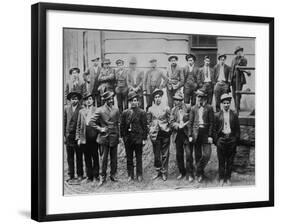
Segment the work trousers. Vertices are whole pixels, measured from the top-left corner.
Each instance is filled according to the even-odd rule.
[[[127,161],[127,166],[128,176],[134,178],[134,164],[133,157],[134,159],[134,154],[135,152],[136,164],[136,175],[137,177],[142,176],[142,144],[137,144],[128,139],[126,143],[125,144],[126,153]]]
[[[102,163],[101,172],[101,177],[104,181],[106,179],[107,173],[108,156],[110,155],[110,176],[112,176],[116,175],[117,171],[117,145],[112,147],[107,144],[102,144],[101,146],[100,144],[101,154],[101,159]]]

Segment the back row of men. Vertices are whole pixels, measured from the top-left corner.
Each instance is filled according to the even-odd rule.
[[[71,92],[79,92],[82,96],[89,91],[93,96],[97,106],[101,106],[101,95],[106,91],[110,91],[116,94],[118,105],[120,112],[128,108],[128,93],[132,91],[136,92],[140,98],[140,106],[144,109],[144,96],[147,104],[146,111],[153,103],[152,92],[156,89],[161,89],[166,88],[169,108],[173,108],[173,95],[183,87],[184,99],[185,103],[195,105],[195,94],[196,90],[203,87],[207,93],[208,103],[212,105],[213,94],[215,94],[216,107],[216,111],[220,111],[220,98],[222,94],[230,92],[231,86],[233,98],[236,99],[235,94],[236,90],[242,90],[243,86],[246,82],[245,73],[250,74],[243,71],[239,71],[234,68],[238,65],[241,66],[247,66],[247,60],[243,54],[243,48],[239,46],[234,51],[235,56],[230,67],[225,62],[227,56],[224,54],[218,56],[218,64],[213,68],[210,67],[210,56],[204,56],[204,65],[200,68],[195,66],[196,57],[192,54],[187,54],[186,57],[187,64],[184,68],[180,68],[177,63],[178,61],[178,56],[170,56],[168,60],[170,64],[165,72],[157,68],[157,60],[153,58],[150,61],[151,68],[145,73],[137,68],[137,62],[136,57],[130,57],[128,70],[124,68],[124,61],[120,59],[116,60],[117,70],[110,67],[111,63],[109,59],[104,59],[99,67],[99,57],[92,59],[93,65],[83,73],[84,82],[80,84],[79,79],[80,68],[74,68],[70,69],[69,73],[71,77],[66,86],[66,95]],[[241,96],[239,95],[237,104],[239,109]],[[238,79],[238,89],[236,89],[236,79]]]

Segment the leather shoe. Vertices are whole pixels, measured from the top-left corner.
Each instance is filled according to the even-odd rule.
[[[128,178],[128,182],[134,181],[133,180],[133,179],[130,175]]]
[[[160,177],[161,175],[161,173],[159,172],[153,176],[152,179],[154,180]]]
[[[110,180],[114,182],[117,182],[119,180],[115,177],[117,176],[112,176],[114,175],[110,176]]]
[[[99,184],[98,182],[98,187],[101,187],[105,182],[105,180],[104,179],[100,179]]]
[[[143,181],[143,177],[142,176],[138,176],[137,178],[138,182],[142,182]]]
[[[180,174],[177,176],[177,180],[179,180],[183,178],[183,176],[184,175]]]
[[[162,174],[162,178],[164,182],[165,181],[167,180],[167,175],[166,174]]]
[[[194,180],[195,179],[191,176],[188,176],[187,179],[189,183],[192,183]]]

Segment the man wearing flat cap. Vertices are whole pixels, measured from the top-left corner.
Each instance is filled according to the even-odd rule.
[[[82,151],[78,148],[77,144],[76,135],[77,123],[79,112],[81,108],[79,104],[79,100],[80,101],[82,97],[80,93],[78,92],[70,92],[67,96],[67,100],[69,100],[71,105],[67,105],[64,109],[64,135],[66,146],[67,159],[68,167],[68,173],[69,177],[66,181],[70,184],[80,184],[80,183],[83,179],[83,159]],[[76,173],[78,177],[78,181],[75,177],[75,156],[76,158]]]
[[[148,132],[147,119],[146,112],[139,107],[139,97],[137,93],[131,90],[128,95],[128,99],[130,108],[124,111],[121,116],[120,130],[125,146],[127,162],[128,181],[132,181],[135,177],[134,172],[134,163],[133,158],[134,158],[133,154],[135,153],[136,161],[136,178],[140,183],[143,179],[142,160],[142,148],[146,143]]]
[[[173,96],[175,105],[171,111],[170,121],[172,129],[175,135],[176,155],[176,159],[179,171],[178,180],[184,178],[186,175],[186,179],[192,182],[194,177],[194,173],[193,158],[192,153],[194,148],[190,146],[188,129],[189,123],[189,114],[191,109],[190,105],[185,104],[183,101],[183,96],[181,92],[177,92],[174,97]]]
[[[147,109],[152,105],[153,98],[152,94],[155,89],[162,89],[165,85],[166,87],[167,79],[167,78],[161,70],[157,68],[157,60],[153,58],[149,61],[150,63],[151,68],[146,72],[144,79],[144,83],[143,87],[144,91],[144,95],[146,95]]]
[[[153,179],[160,177],[165,181],[167,180],[168,174],[169,149],[170,143],[170,136],[171,132],[170,125],[170,108],[162,103],[163,90],[159,89],[155,89],[152,94],[154,100],[154,104],[150,107],[148,109],[147,115],[148,119],[149,129],[149,136],[151,140],[153,145],[154,159],[154,165],[156,169],[156,173],[153,177]]]
[[[247,60],[243,54],[244,50],[242,47],[239,46],[235,49],[234,54],[236,55],[232,61],[231,66],[231,78],[232,94],[235,101],[235,107],[236,105],[239,111],[240,108],[241,94],[238,95],[238,100],[236,100],[236,91],[240,91],[243,89],[243,85],[246,84],[245,72],[248,75],[250,75],[250,73],[243,71],[239,71],[235,68],[238,66],[247,66]],[[238,79],[238,88],[236,85],[236,79]]]
[[[80,73],[80,69],[76,67],[69,69],[69,71],[70,79],[66,82],[65,95],[65,103],[67,99],[67,95],[71,92],[77,92],[81,94],[82,96],[82,81],[81,83],[79,75]]]
[[[168,59],[168,60],[170,64],[167,69],[167,73],[166,75],[168,79],[166,84],[168,104],[170,108],[173,108],[174,104],[173,99],[173,97],[177,91],[179,91],[182,86],[183,86],[184,82],[184,77],[182,69],[177,65],[178,57],[176,56],[170,56]]]
[[[91,93],[87,92],[83,97],[84,103],[85,106],[79,112],[76,131],[76,136],[77,144],[80,149],[84,155],[85,163],[86,167],[87,183],[92,181],[96,182],[99,178],[99,164],[98,145],[96,141],[97,135],[97,131],[92,127],[89,124],[91,118],[94,114],[96,108],[93,104],[94,102],[94,98]]]
[[[222,110],[215,116],[214,135],[214,141],[217,146],[217,152],[219,164],[219,182],[220,186],[227,185],[231,185],[231,175],[233,167],[233,163],[236,152],[236,148],[239,141],[240,135],[240,129],[239,120],[237,115],[234,111],[230,109],[230,105],[232,97],[230,94],[223,94],[221,97]]]
[[[124,61],[120,59],[119,58],[116,62],[117,68],[115,71],[116,86],[115,91],[116,93],[118,106],[120,113],[125,109],[127,109],[128,104],[127,99],[128,92],[127,79],[127,73],[124,67]]]
[[[100,146],[101,152],[101,169],[99,187],[106,181],[107,171],[108,157],[110,154],[110,166],[111,168],[110,173],[110,177],[111,181],[117,181],[116,175],[117,171],[117,147],[119,143],[119,123],[120,119],[119,110],[113,106],[114,102],[114,93],[110,91],[106,91],[102,96],[102,100],[104,103],[104,105],[96,109],[95,113],[90,120],[90,126],[94,127],[98,131],[97,142]]]
[[[114,92],[115,90],[115,85],[116,81],[115,77],[115,73],[114,69],[110,67],[111,61],[108,59],[104,59],[102,64],[102,68],[100,72],[100,74],[98,78],[98,81],[100,84],[98,88],[98,90],[101,96],[104,92],[109,91]]]
[[[230,92],[230,72],[231,68],[226,63],[225,65],[226,55],[224,54],[218,56],[218,61],[219,61],[217,65],[215,65],[214,69],[214,73],[215,85],[214,90],[216,105],[216,112],[220,111],[220,99],[223,94]]]
[[[195,94],[194,94],[198,86],[198,75],[199,71],[198,67],[195,66],[196,57],[192,54],[187,54],[185,58],[187,62],[187,64],[184,68],[183,70],[184,78],[184,102],[188,104],[194,105],[195,103]]]
[[[94,57],[91,61],[92,65],[85,71],[86,76],[88,73],[89,77],[90,85],[88,91],[89,92],[91,93],[94,98],[94,102],[98,107],[102,105],[101,104],[100,94],[98,90],[99,84],[98,78],[100,74],[101,70],[100,63],[100,57]]]
[[[192,108],[190,114],[189,142],[194,143],[195,149],[196,173],[196,178],[198,182],[202,181],[204,177],[204,170],[209,161],[211,154],[211,145],[213,142],[213,134],[214,114],[212,106],[207,103],[207,95],[204,89],[198,89],[196,93],[197,99],[197,103]]]
[[[136,92],[138,94],[139,98],[139,107],[143,109],[144,109],[143,89],[144,72],[138,69],[137,68],[137,60],[135,56],[134,56],[130,58],[129,63],[129,68],[127,71],[127,76],[128,86],[129,92],[132,91]]]
[[[214,77],[214,72],[213,68],[210,67],[210,58],[209,56],[205,56],[204,59],[204,65],[199,69],[198,80],[198,87],[200,88],[204,88],[206,93],[207,93],[207,103],[211,105],[212,105],[213,93],[214,86],[215,82]]]

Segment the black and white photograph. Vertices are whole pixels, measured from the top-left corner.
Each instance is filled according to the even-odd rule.
[[[135,192],[150,192],[186,190],[193,191],[200,189],[247,187],[255,187],[256,181],[255,162],[255,104],[256,37],[246,36],[221,36],[197,34],[181,33],[165,33],[137,31],[73,28],[63,27],[63,66],[61,76],[63,80],[63,145],[61,149],[63,153],[63,196],[73,196],[91,194],[117,194]]]

